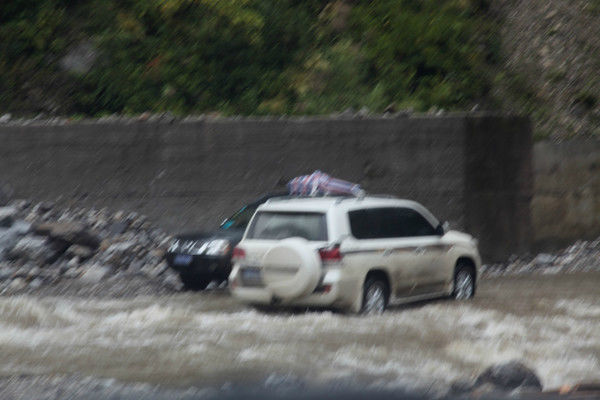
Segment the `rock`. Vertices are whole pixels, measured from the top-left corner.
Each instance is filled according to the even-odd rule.
[[[9,291],[14,292],[19,291],[23,289],[27,286],[26,281],[22,278],[14,278],[8,287]]]
[[[126,242],[120,242],[112,244],[106,251],[108,253],[124,253],[132,251],[135,246],[136,246],[136,242],[132,241],[128,241]]]
[[[50,237],[54,241],[61,242],[68,245],[76,244],[89,247],[95,249],[99,246],[100,240],[97,234],[87,229],[83,224],[72,222],[49,222],[37,225],[34,229],[37,234]]]
[[[164,258],[165,252],[163,249],[161,249],[154,248],[149,251],[149,256],[153,258],[160,259]]]
[[[9,250],[13,248],[18,241],[19,237],[16,233],[9,229],[0,228],[0,261],[5,259]]]
[[[123,233],[128,229],[129,225],[127,222],[121,221],[111,223],[108,227],[108,232],[112,235],[119,235]]]
[[[68,279],[74,279],[80,276],[82,271],[81,272],[81,268],[75,267],[68,269],[64,272],[63,276]]]
[[[8,228],[12,227],[13,224],[17,213],[17,209],[13,207],[0,207],[0,228]]]
[[[36,289],[42,286],[44,280],[38,277],[34,279],[29,283],[29,287],[33,289]]]
[[[80,266],[80,260],[78,256],[76,256],[67,262],[66,267],[68,269],[74,269]]]
[[[137,243],[132,240],[131,241],[121,242],[115,243],[109,246],[102,256],[102,261],[111,264],[115,266],[124,266],[129,265],[135,255]]]
[[[157,265],[153,267],[153,266],[148,265],[141,269],[147,276],[153,279],[156,279],[168,269],[168,266],[166,262],[162,262]]]
[[[44,201],[46,202],[41,202],[37,204],[33,207],[32,212],[33,212],[40,215],[44,214],[50,211],[54,208],[55,204],[54,203],[49,201]]]
[[[31,266],[31,267],[27,273],[27,278],[31,279],[39,276],[41,272],[41,269],[38,267],[34,265],[35,266]]]
[[[0,264],[0,281],[3,281],[8,279],[12,277],[15,270],[8,265],[1,263]]]
[[[542,254],[537,255],[533,261],[533,264],[537,266],[543,266],[550,265],[555,261],[556,257],[550,254],[540,253]]]
[[[182,290],[184,285],[183,284],[180,279],[178,275],[174,274],[168,274],[166,278],[164,279],[164,283],[165,285],[174,289],[178,291]]]
[[[138,273],[142,271],[144,266],[144,262],[143,261],[138,259],[139,260],[134,260],[134,261],[130,263],[127,270],[132,273]]]
[[[6,123],[10,121],[12,117],[13,116],[9,113],[6,113],[1,116],[0,117],[0,123]]]
[[[32,202],[26,199],[16,199],[11,201],[10,206],[15,208],[19,210],[19,211],[23,211],[31,206]]]
[[[88,41],[85,41],[71,48],[68,53],[59,60],[59,64],[62,69],[68,72],[79,74],[85,74],[91,69],[98,56],[98,51],[92,43]]]
[[[31,236],[21,237],[14,247],[7,252],[7,257],[12,260],[23,260],[32,261],[41,264],[43,264],[54,255],[54,251],[49,247],[45,238]]]
[[[110,274],[112,268],[97,264],[93,264],[85,270],[79,279],[82,283],[89,284],[96,284],[100,282]]]
[[[94,253],[94,251],[88,247],[75,244],[69,247],[65,252],[66,255],[72,257],[77,257],[81,260],[85,260],[91,257]]]
[[[11,227],[11,231],[15,233],[18,236],[23,236],[31,232],[31,224],[25,221],[20,220],[16,220]]]
[[[168,268],[168,265],[166,261],[163,261],[157,265],[154,269],[155,276],[159,276],[165,272]]]
[[[474,381],[466,380],[458,380],[451,383],[449,394],[456,395],[467,393],[472,391],[475,386],[475,382]]]
[[[107,239],[103,239],[105,240],[102,240],[97,250],[100,252],[104,252],[112,245],[112,241]]]
[[[518,361],[510,361],[505,363],[494,365],[486,369],[483,373],[478,376],[475,383],[475,387],[480,387],[489,383],[499,390],[505,392],[512,391],[518,388],[522,389],[525,388],[537,391],[542,391],[542,386],[540,380],[534,371]]]

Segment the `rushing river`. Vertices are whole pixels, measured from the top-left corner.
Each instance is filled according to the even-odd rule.
[[[545,275],[496,278],[482,281],[475,300],[462,303],[444,300],[391,309],[382,316],[362,317],[323,312],[264,314],[238,304],[223,291],[170,296],[112,300],[74,298],[0,297],[0,377],[24,374],[89,376],[173,386],[221,386],[227,383],[251,384],[276,379],[298,380],[316,385],[349,382],[369,386],[445,389],[453,380],[472,378],[491,364],[518,358],[537,371],[545,388],[588,380],[600,380],[600,272],[568,275]]]

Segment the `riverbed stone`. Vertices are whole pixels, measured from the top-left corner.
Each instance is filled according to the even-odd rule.
[[[481,387],[484,385],[492,385],[497,389],[503,391],[512,391],[518,388],[538,391],[542,391],[542,384],[535,371],[519,361],[514,360],[504,363],[493,365],[488,368],[482,373],[478,377],[475,382],[475,387]]]
[[[82,283],[89,284],[96,284],[100,282],[109,275],[111,271],[110,267],[98,264],[93,264],[84,270],[83,274],[78,278]]]
[[[14,279],[13,279],[10,284],[9,283],[8,289],[10,292],[14,292],[19,291],[25,288],[27,285],[26,281],[22,278],[18,277]]]
[[[27,236],[19,239],[13,248],[8,251],[7,255],[9,259],[31,261],[43,264],[52,256],[54,252],[49,246],[45,238],[33,236]]]
[[[69,247],[65,252],[66,255],[72,257],[77,257],[82,260],[85,260],[91,257],[94,253],[94,251],[90,248],[86,246],[78,245],[74,244]]]
[[[29,285],[30,288],[35,289],[39,288],[43,285],[44,281],[42,278],[38,277],[37,277],[30,282]]]

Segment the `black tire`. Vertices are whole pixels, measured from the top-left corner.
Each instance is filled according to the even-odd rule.
[[[180,278],[186,290],[199,291],[204,290],[212,280],[210,278],[194,276],[195,275],[180,274]]]
[[[386,281],[376,277],[369,277],[365,282],[363,289],[363,296],[362,305],[360,313],[364,315],[378,315],[383,313],[387,307],[389,296],[389,289]]]
[[[462,262],[459,262],[455,269],[452,297],[456,300],[468,300],[474,297],[476,285],[476,280],[474,270],[470,264]]]

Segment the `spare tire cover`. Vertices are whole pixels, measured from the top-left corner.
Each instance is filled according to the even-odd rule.
[[[316,251],[309,246],[308,241],[302,238],[288,238],[281,241],[266,252],[262,261],[262,275],[265,286],[276,296],[282,299],[292,299],[309,294],[315,289],[320,279],[321,272],[320,267],[321,263]]]

